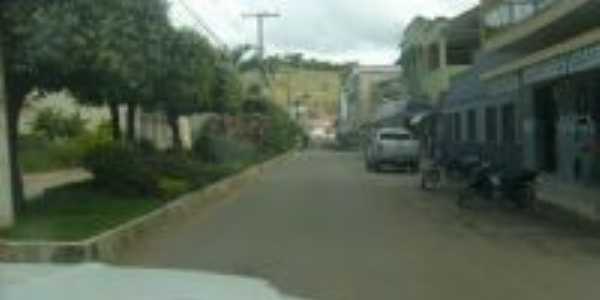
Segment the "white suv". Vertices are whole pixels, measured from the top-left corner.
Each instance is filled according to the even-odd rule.
[[[392,165],[400,167],[410,167],[414,172],[418,170],[420,163],[420,142],[413,135],[410,131],[404,128],[381,128],[374,131],[368,138],[365,150],[365,163],[367,170],[380,171],[383,165]]]

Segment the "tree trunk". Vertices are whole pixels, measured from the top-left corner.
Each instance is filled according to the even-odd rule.
[[[170,113],[167,116],[167,121],[171,129],[172,135],[172,148],[177,152],[181,152],[183,148],[183,144],[182,142],[180,129],[178,120],[179,118],[180,117],[176,114]]]
[[[122,135],[120,127],[120,116],[118,104],[114,103],[109,103],[110,112],[111,118],[111,124],[113,140],[116,141],[121,141]]]
[[[19,163],[18,138],[20,114],[23,104],[25,100],[24,96],[17,99],[10,99],[8,102],[8,129],[10,164],[10,168],[13,187],[12,191],[13,193],[13,197],[14,207],[16,214],[22,213],[25,208],[24,189],[21,169]]]
[[[136,135],[136,127],[135,120],[137,109],[137,105],[133,102],[129,102],[127,105],[127,141],[132,144],[135,143]]]

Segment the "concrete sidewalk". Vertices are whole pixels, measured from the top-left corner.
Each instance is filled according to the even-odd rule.
[[[600,189],[594,187],[567,183],[555,177],[546,175],[541,177],[541,181],[537,188],[538,200],[543,204],[559,210],[563,212],[579,219],[585,222],[595,224],[600,224]]]
[[[62,170],[45,173],[29,174],[25,174],[23,178],[24,182],[25,192],[26,199],[31,200],[43,194],[46,190],[64,185],[88,180],[92,178],[92,174],[83,169],[70,169],[68,170]]]

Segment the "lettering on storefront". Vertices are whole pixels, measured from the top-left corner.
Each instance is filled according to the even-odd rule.
[[[600,44],[596,45],[579,49],[572,53],[569,60],[569,72],[572,73],[586,71],[591,69],[600,67]]]
[[[516,91],[519,89],[519,79],[517,74],[509,74],[511,75],[506,75],[492,81],[488,85],[488,93],[491,95],[498,95]]]
[[[568,70],[568,57],[564,56],[560,56],[530,67],[525,69],[523,73],[523,80],[525,84],[529,84],[536,83],[553,79],[558,78],[567,74]]]

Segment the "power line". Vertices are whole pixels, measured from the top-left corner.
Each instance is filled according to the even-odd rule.
[[[210,39],[220,47],[223,48],[227,48],[226,44],[210,27],[203,19],[200,15],[195,12],[184,0],[178,0],[178,2],[194,20],[197,26],[198,25],[208,34]]]

